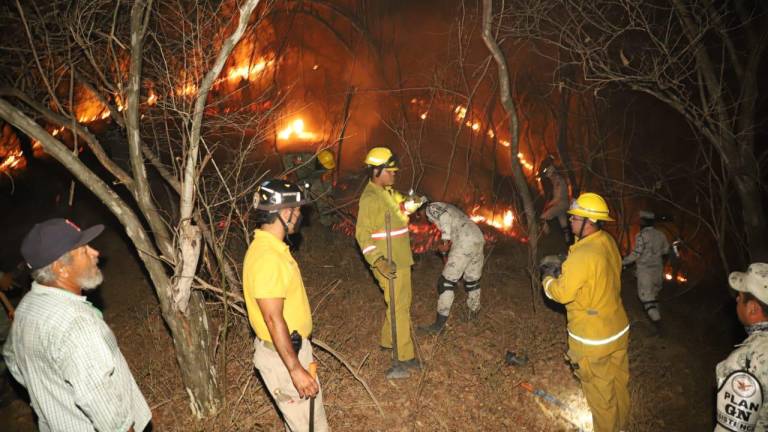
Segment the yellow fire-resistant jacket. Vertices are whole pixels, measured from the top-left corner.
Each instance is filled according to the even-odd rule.
[[[621,338],[629,330],[629,323],[620,295],[621,258],[615,242],[609,234],[603,231],[598,231],[574,243],[569,250],[569,255],[562,267],[562,273],[558,278],[546,277],[543,282],[545,294],[551,299],[566,306],[569,337],[583,344],[595,347],[605,346]]]
[[[408,224],[408,218],[401,204],[405,200],[401,194],[389,187],[383,188],[369,181],[360,198],[355,237],[369,266],[381,257],[387,258],[387,251],[385,221],[385,211],[390,210],[390,230],[392,242],[392,258],[397,267],[413,265],[413,259],[411,251]]]

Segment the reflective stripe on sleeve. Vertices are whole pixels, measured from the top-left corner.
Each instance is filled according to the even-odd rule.
[[[394,238],[394,237],[398,237],[406,235],[410,232],[409,231],[408,227],[407,227],[399,229],[390,232],[390,236]],[[387,234],[385,230],[381,232],[375,232],[371,234],[371,238],[375,239],[379,239],[386,238]]]
[[[366,254],[376,249],[376,247],[375,245],[372,245],[365,247],[362,251],[363,254]]]
[[[592,339],[583,338],[576,335],[568,331],[569,336],[573,338],[577,341],[582,343],[586,345],[596,346],[603,345],[613,342],[618,339],[626,333],[629,330],[630,326],[629,323],[626,327],[616,334],[607,338],[598,340]]]
[[[544,285],[544,292],[548,299],[549,298],[550,300],[554,300],[548,291],[549,286],[555,279],[551,277],[548,277]]]

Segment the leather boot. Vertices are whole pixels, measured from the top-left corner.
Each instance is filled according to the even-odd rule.
[[[444,328],[446,321],[447,323],[448,316],[444,316],[438,313],[437,312],[435,321],[433,324],[426,326],[419,326],[417,329],[417,334],[422,335],[433,335],[438,333]]]

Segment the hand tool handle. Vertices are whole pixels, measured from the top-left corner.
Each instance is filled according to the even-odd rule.
[[[309,425],[309,431],[314,432],[314,411],[315,399],[313,396],[310,400]],[[317,363],[313,361],[309,365],[309,373],[313,379],[317,380]]]
[[[396,318],[395,295],[395,283],[394,278],[388,277],[389,305],[390,313],[391,333],[393,358],[392,362],[394,367],[398,366],[399,357],[398,350]],[[392,263],[392,250],[391,227],[391,212],[387,211],[385,214],[385,227],[387,251],[387,259],[389,263]]]

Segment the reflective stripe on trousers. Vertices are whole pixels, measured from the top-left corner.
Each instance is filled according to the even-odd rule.
[[[581,337],[576,335],[569,331],[568,332],[569,336],[577,341],[582,343],[586,345],[595,346],[604,345],[608,344],[617,340],[629,330],[630,326],[629,324],[623,329],[614,335],[604,339],[590,339]]]

